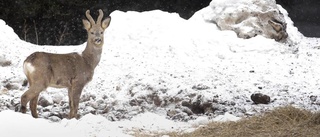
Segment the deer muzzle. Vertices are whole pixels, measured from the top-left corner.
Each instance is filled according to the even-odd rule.
[[[94,43],[97,45],[101,44],[102,40],[101,38],[96,38],[95,40],[94,38]]]

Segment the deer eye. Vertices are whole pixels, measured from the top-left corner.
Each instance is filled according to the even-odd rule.
[[[94,33],[95,32],[91,32],[92,36]]]
[[[103,34],[103,32],[99,32],[102,34]]]

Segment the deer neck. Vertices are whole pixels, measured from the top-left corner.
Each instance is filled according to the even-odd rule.
[[[83,50],[82,55],[86,63],[87,64],[92,68],[94,69],[98,64],[100,61],[102,51],[102,47],[100,48],[95,47],[94,44],[88,42],[86,47],[84,51]]]

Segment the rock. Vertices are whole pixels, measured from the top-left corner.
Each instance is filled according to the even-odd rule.
[[[69,112],[51,112],[49,116],[49,117],[53,117],[54,116],[60,118],[58,119],[68,118]]]
[[[222,115],[226,112],[228,111],[225,105],[224,105],[217,103],[213,103],[212,105],[212,109],[215,114]]]
[[[111,106],[105,106],[107,107],[103,110],[101,110],[103,111],[99,113],[101,114],[106,114],[114,110],[115,109]]]
[[[62,111],[60,107],[52,107],[50,111],[53,112],[54,112],[58,113]]]
[[[40,96],[40,98],[38,102],[39,105],[43,107],[46,107],[53,104],[53,101],[51,97],[49,96]]]
[[[169,109],[167,112],[167,116],[172,117],[176,115],[181,112],[182,111],[180,111],[177,109]]]
[[[154,97],[153,98],[153,103],[157,106],[159,107],[161,105],[162,101],[158,95]]]
[[[48,112],[44,112],[40,115],[44,118],[47,118],[53,115],[51,112],[47,111]]]
[[[5,57],[0,57],[0,66],[2,67],[6,67],[11,65],[13,63],[11,61],[4,58]]]
[[[197,90],[205,90],[210,88],[210,87],[203,84],[197,84],[199,85],[194,85],[192,88],[192,89]]]
[[[190,101],[183,101],[182,100],[181,105],[186,107],[191,108],[191,104]]]
[[[21,105],[20,104],[14,107],[15,112],[21,112]]]
[[[90,106],[85,107],[85,110],[83,111],[88,112],[95,115],[96,113],[97,115],[97,110],[94,108]]]
[[[18,105],[19,103],[20,105],[20,98],[13,98],[11,101],[11,105],[14,106]]]
[[[62,120],[57,116],[50,116],[48,119],[53,122],[58,122]]]
[[[167,112],[167,116],[172,120],[186,121],[190,118],[189,115],[190,114],[186,114],[188,113],[181,111],[183,110],[177,109],[169,109]],[[190,113],[192,113],[191,111]]]
[[[98,100],[93,102],[89,102],[88,105],[95,109],[97,109],[102,110],[106,108],[107,104],[104,100],[100,99]]]
[[[60,104],[63,99],[65,95],[62,93],[57,93],[53,95],[52,98],[53,102],[57,104]]]
[[[204,18],[207,22],[211,22],[216,24],[221,30],[231,30],[235,32],[239,38],[243,38],[246,39],[254,37],[258,35],[261,35],[267,38],[275,39],[277,41],[285,41],[288,36],[286,29],[286,23],[283,15],[280,11],[276,4],[275,0],[253,1],[254,0],[238,1],[228,0],[224,2],[221,2],[217,0],[211,2],[208,9],[212,10],[202,13],[195,14],[191,19],[199,17]],[[211,14],[206,13],[210,12]]]
[[[310,99],[312,102],[316,102],[317,100],[317,96],[312,95],[311,94]]]
[[[206,114],[213,113],[215,110],[213,106],[212,105],[213,102],[209,101],[201,101],[201,96],[199,96],[201,95],[197,96],[197,100],[195,100],[191,102],[192,101],[187,101],[185,100],[181,102],[181,106],[188,108],[187,110],[185,109],[182,110],[185,111],[188,115],[195,114]],[[190,110],[191,112],[188,111]]]
[[[109,114],[107,117],[108,120],[111,121],[119,121],[119,119],[113,114]]]
[[[129,104],[132,106],[139,106],[145,101],[141,99],[133,99],[129,101]]]
[[[26,79],[25,78],[22,84],[23,87],[24,85],[24,87],[28,85],[28,80]]]
[[[80,102],[86,102],[91,100],[95,100],[96,99],[96,95],[88,93],[87,94],[83,94],[80,99]]]
[[[265,95],[260,93],[256,93],[251,95],[251,100],[256,104],[269,104],[270,102],[270,97],[267,95]]]
[[[8,89],[9,90],[18,90],[19,88],[19,86],[15,84],[7,83],[4,87]]]
[[[173,120],[186,121],[190,118],[189,117],[186,113],[177,113],[179,114],[173,116],[173,117],[170,118]]]
[[[182,107],[182,112],[186,113],[189,117],[190,116],[194,114],[191,110],[192,109],[190,109],[187,107]]]

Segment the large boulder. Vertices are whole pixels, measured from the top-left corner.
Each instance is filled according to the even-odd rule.
[[[200,12],[194,15],[203,18],[205,21],[214,23],[222,30],[231,30],[235,32],[238,37],[248,39],[256,36],[261,35],[268,38],[274,39],[277,41],[281,41],[285,40],[288,36],[286,29],[286,23],[284,17],[284,15],[280,12],[275,0],[266,0],[262,1],[258,0],[226,0],[222,1],[218,0],[213,0],[207,8]],[[195,16],[191,18],[196,18]]]

